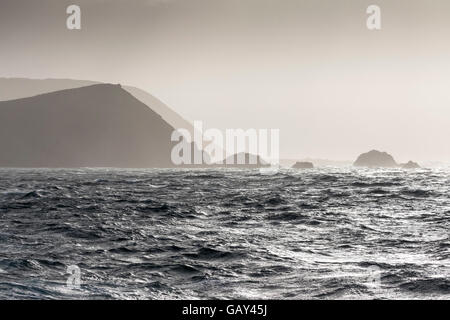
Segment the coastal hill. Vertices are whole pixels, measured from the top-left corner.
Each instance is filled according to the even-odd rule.
[[[99,84],[99,82],[84,80],[58,79],[38,79],[16,78],[0,78],[0,101],[15,100],[58,91],[77,88]]]
[[[174,129],[155,112],[118,85],[99,84],[85,87],[59,91],[22,99],[0,102],[0,167],[119,167],[124,168],[173,167],[170,156],[173,143],[169,140]]]
[[[0,101],[5,101],[30,97],[63,90],[79,88],[103,83],[100,82],[84,80],[60,79],[38,79],[16,78],[0,78]],[[169,124],[174,128],[178,129],[182,128],[188,130],[193,135],[194,129],[192,124],[154,96],[138,88],[130,86],[121,86],[127,91],[159,115]]]
[[[143,103],[151,108],[155,112],[161,116],[166,122],[176,129],[187,129],[191,134],[192,138],[194,134],[194,129],[192,124],[170,108],[165,104],[161,101],[152,95],[141,89],[129,86],[123,86],[123,88],[130,93],[136,98]]]

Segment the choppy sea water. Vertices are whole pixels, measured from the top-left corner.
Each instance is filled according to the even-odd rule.
[[[424,169],[411,171],[381,169],[325,168],[309,170],[284,170],[273,176],[261,175],[258,170],[112,170],[105,169],[61,170],[34,170],[0,169],[0,298],[7,299],[207,299],[363,299],[450,298],[450,169]],[[81,286],[67,286],[68,266],[76,266],[80,271]]]

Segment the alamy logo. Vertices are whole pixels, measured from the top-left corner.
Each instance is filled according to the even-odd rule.
[[[381,30],[381,9],[379,6],[375,5],[371,5],[367,8],[366,13],[370,15],[367,19],[367,28],[370,30]]]
[[[368,275],[366,283],[366,286],[369,288],[373,291],[379,291],[381,288],[382,283],[381,282],[382,270],[377,266],[370,266],[368,269]]]
[[[367,7],[366,12],[369,15],[367,19],[366,24],[367,28],[372,31],[375,30],[381,30],[381,8],[377,5],[371,5]],[[67,29],[72,30],[81,30],[81,10],[80,6],[76,5],[71,5],[67,7],[66,12],[69,15],[66,22]]]
[[[81,284],[81,271],[79,267],[75,265],[70,265],[69,267],[68,265],[66,272],[70,274],[70,275],[67,279],[66,284],[69,289],[79,289]]]
[[[268,165],[277,166],[279,163],[279,129],[249,129],[245,130],[241,129],[226,129],[224,134],[220,129],[211,129],[203,130],[203,123],[195,120],[193,138],[190,131],[186,129],[178,129],[173,132],[171,138],[172,142],[179,142],[172,148],[171,159],[175,165],[199,165],[224,164],[228,165],[239,164],[244,164],[257,165],[259,159]]]
[[[77,5],[71,5],[67,7],[66,12],[69,16],[66,21],[66,23],[67,29],[72,30],[81,30],[81,8]]]

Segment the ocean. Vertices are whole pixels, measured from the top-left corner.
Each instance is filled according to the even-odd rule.
[[[217,170],[21,169],[0,169],[0,299],[432,299],[450,299],[450,169],[421,169],[417,170],[340,168],[329,167],[306,170],[284,169],[274,175],[261,175],[258,170],[223,169]]]

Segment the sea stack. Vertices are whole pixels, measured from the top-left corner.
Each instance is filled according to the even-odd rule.
[[[412,161],[409,161],[409,162],[405,164],[400,164],[401,168],[406,169],[418,169],[422,167],[417,163]]]
[[[394,159],[391,155],[385,152],[381,152],[376,150],[371,151],[360,155],[354,163],[354,166],[361,167],[367,167],[371,168],[376,167],[380,167],[389,168],[398,167],[398,165]]]

